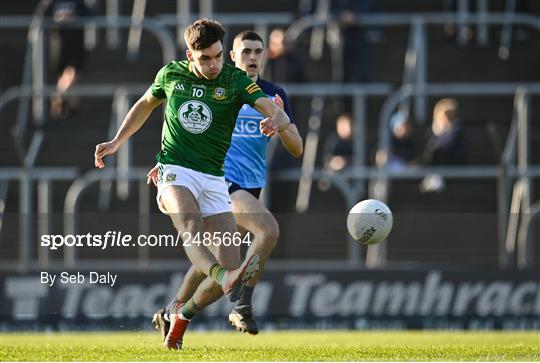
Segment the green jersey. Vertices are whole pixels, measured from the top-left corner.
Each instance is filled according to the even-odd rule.
[[[226,154],[229,148],[238,113],[244,103],[253,106],[256,100],[261,97],[266,97],[259,87],[247,76],[245,72],[233,66],[225,64],[217,79],[211,80],[197,77],[193,72],[191,63],[187,61],[173,61],[165,66],[159,71],[151,88],[152,95],[157,98],[167,98],[164,123],[163,127],[161,149],[157,156],[158,162],[165,164],[174,164],[219,177],[224,175],[223,165]]]

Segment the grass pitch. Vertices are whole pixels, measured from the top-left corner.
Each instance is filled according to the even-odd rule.
[[[184,340],[185,349],[181,351],[169,351],[161,348],[161,341],[157,332],[123,333],[64,333],[53,334],[33,333],[19,334],[14,333],[0,334],[0,361],[186,361],[352,361],[356,360],[395,361],[540,361],[540,332],[443,332],[435,331],[415,332],[313,331],[288,331],[284,332],[263,332],[253,337],[234,332],[214,332],[208,333],[188,332]]]

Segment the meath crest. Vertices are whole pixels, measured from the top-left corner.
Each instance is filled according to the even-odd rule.
[[[187,131],[194,134],[198,134],[203,132],[208,129],[208,128],[212,122],[212,115],[211,111],[208,106],[203,103],[199,101],[194,100],[192,101],[188,101],[182,104],[178,110],[178,118],[182,127]]]
[[[213,96],[216,100],[220,100],[220,101],[225,99],[226,97],[226,92],[225,88],[221,87],[216,87],[214,91],[214,96]]]

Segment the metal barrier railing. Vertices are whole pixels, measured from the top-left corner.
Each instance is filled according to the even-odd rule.
[[[388,84],[349,84],[345,85],[331,84],[309,84],[293,85],[283,85],[290,96],[306,96],[313,97],[353,95],[355,123],[353,127],[355,138],[353,165],[351,169],[338,174],[329,175],[318,168],[312,169],[311,176],[314,180],[321,178],[329,179],[343,195],[349,208],[364,196],[364,181],[369,180],[390,180],[418,178],[435,173],[447,178],[497,178],[507,180],[500,185],[508,185],[513,178],[540,177],[540,165],[527,165],[519,169],[507,162],[503,174],[500,167],[494,166],[451,167],[443,168],[423,167],[407,169],[399,172],[391,170],[365,167],[365,141],[366,97],[389,95],[392,89]],[[452,95],[473,96],[483,95],[489,96],[514,94],[520,86],[530,94],[540,94],[540,84],[489,83],[491,84],[429,84],[422,90],[415,89],[411,86],[400,89],[390,95],[382,108],[379,119],[379,150],[389,151],[389,139],[388,120],[395,107],[402,101],[421,91],[432,96]],[[119,85],[75,86],[67,93],[80,96],[109,97],[118,91]],[[36,93],[30,86],[12,88],[0,96],[0,113],[7,103],[15,100],[19,97],[31,96]],[[353,241],[349,241],[348,263],[355,266],[362,265],[360,258],[361,246]],[[290,170],[277,173],[273,176],[273,180],[298,180],[302,174],[299,170]],[[148,85],[124,86],[128,95],[142,94]],[[126,181],[140,178],[145,179],[145,173],[131,169],[123,177]],[[66,198],[66,206],[73,205],[70,200],[78,198],[77,193],[71,191],[70,198]],[[118,180],[118,172],[110,169],[103,179],[111,179],[113,174]],[[22,235],[21,244],[28,246],[29,238],[26,231]],[[46,86],[41,93],[49,94],[55,91],[54,86]],[[509,146],[503,155],[511,155],[513,146]],[[511,128],[507,144],[511,145],[513,132]],[[96,181],[101,179],[97,171],[92,174]],[[499,190],[499,200],[508,196]],[[384,261],[371,262],[371,266],[378,265]],[[24,204],[28,203],[29,197],[21,195],[21,199],[26,198]],[[537,210],[536,206],[530,206],[531,211]],[[78,193],[82,192],[85,188],[78,188]],[[507,161],[511,160],[511,156],[505,156]],[[23,189],[28,191],[29,186],[27,184]],[[500,212],[504,206],[499,204]],[[31,210],[26,207],[20,210]],[[4,168],[0,175],[4,176]],[[78,178],[74,185],[80,182]],[[380,199],[386,198],[374,195]],[[374,254],[379,257],[384,254]],[[69,175],[74,176],[72,170]],[[72,210],[66,207],[67,212]]]
[[[540,30],[540,17],[528,14],[512,13],[506,12],[502,13],[492,12],[494,13],[480,12],[478,16],[463,16],[463,12],[453,13],[390,13],[378,14],[374,13],[364,14],[353,22],[354,25],[366,27],[373,26],[409,26],[411,41],[408,48],[406,58],[411,59],[405,67],[404,76],[404,84],[414,83],[415,87],[423,88],[427,81],[427,56],[426,25],[443,25],[449,23],[455,23],[461,26],[468,25],[476,25],[481,29],[487,28],[488,25],[503,25],[507,30],[512,25],[525,25]],[[290,44],[294,44],[305,31],[340,23],[334,16],[321,17],[316,14],[305,16],[295,21],[288,29],[286,33],[286,41]],[[420,92],[415,95],[414,102],[415,119],[422,121],[426,120],[427,105],[424,93]],[[331,68],[342,68],[341,64],[334,63]],[[501,45],[503,48],[507,42],[503,38]]]
[[[405,56],[405,60],[402,85],[415,85],[422,88],[426,83],[427,79],[427,44],[425,27],[424,23],[416,19],[414,19],[409,32],[409,42]],[[415,121],[426,123],[426,100],[425,95],[417,94],[414,99]],[[400,110],[405,110],[407,115],[411,115],[411,111],[410,101],[401,105]]]
[[[324,102],[324,98],[319,96],[313,98],[311,101],[311,114],[308,120],[308,131],[305,138],[304,151],[302,160],[301,173],[296,202],[296,212],[303,213],[308,209],[311,192],[312,182],[312,174],[315,168],[319,139],[319,133],[322,123]]]
[[[30,27],[23,74],[23,87],[31,83],[35,91],[32,95],[33,101],[33,118],[40,124],[44,121],[45,105],[44,95],[49,91],[44,91],[45,83],[45,67],[47,63],[45,59],[45,44],[44,29],[54,28],[56,24],[49,19],[38,16],[0,16],[0,28],[23,28]],[[13,129],[14,142],[21,159],[28,168],[33,165],[34,158],[28,156],[29,151],[37,153],[41,145],[42,137],[41,131],[38,130],[32,139],[31,144],[27,149],[23,142],[27,127],[28,113],[28,98],[21,98],[18,111],[17,121]],[[165,26],[155,19],[145,19],[138,22],[138,26],[148,30],[155,35],[162,49],[163,63],[167,63],[175,58],[176,48],[173,40]],[[89,25],[95,28],[107,28],[111,26],[111,19],[107,17],[87,17],[77,22],[64,25],[65,27],[84,28]],[[114,28],[127,28],[132,26],[132,18],[114,16]]]
[[[526,268],[531,267],[533,262],[532,245],[529,232],[531,220],[535,218],[538,212],[537,208],[531,205],[531,184],[530,177],[525,175],[519,178],[514,184],[507,225],[506,238],[504,242],[504,246],[506,253],[502,257],[501,264],[506,267],[513,267]],[[519,171],[525,171],[529,168],[530,150],[529,116],[530,100],[530,96],[526,88],[519,88],[516,92],[514,103],[514,118],[512,126],[515,128],[510,136],[514,138],[513,142],[508,142],[509,147],[516,148],[516,139],[517,141],[517,163]],[[509,163],[513,161],[510,155],[505,162]],[[512,155],[512,150],[507,153]],[[515,259],[517,251],[517,261]],[[540,199],[537,204],[540,205]]]
[[[426,12],[420,13],[413,13],[375,13],[365,14],[354,22],[355,25],[362,26],[408,26],[416,19],[426,24],[441,25],[450,22],[462,22],[468,24],[475,24],[480,21],[475,17],[468,17],[465,19],[461,19],[455,14]],[[494,12],[487,14],[486,18],[479,20],[488,25],[499,25],[508,23],[525,25],[535,28],[540,29],[540,17],[528,14],[516,13],[510,17],[505,13]],[[313,15],[306,15],[292,24],[288,31],[287,39],[291,41],[295,40],[301,33],[314,26],[320,26],[326,24],[322,20]]]
[[[120,127],[131,106],[129,91],[124,87],[119,87],[113,97],[111,118],[108,131],[108,140],[112,140]],[[116,154],[111,156],[108,163],[110,167],[116,168],[119,175],[126,175],[129,171],[131,167],[132,153],[132,140],[128,139],[120,150]],[[100,183],[100,191],[98,199],[98,208],[101,210],[107,210],[110,205],[112,187],[112,183],[109,179]],[[130,193],[130,189],[129,180],[124,177],[119,177],[116,186],[117,196],[122,200],[126,200]]]
[[[127,51],[127,55],[128,59],[132,60],[136,59],[139,53],[142,31],[140,24],[145,18],[146,3],[147,4],[146,0],[133,1],[132,17],[131,15],[132,24],[129,30],[128,36]]]
[[[0,182],[5,183],[12,181],[19,181],[19,212],[20,218],[19,229],[18,260],[16,266],[20,271],[27,271],[30,267],[35,265],[31,260],[31,242],[35,233],[34,200],[34,183],[38,181],[38,191],[37,195],[38,205],[37,212],[42,216],[44,215],[49,218],[52,214],[53,208],[52,202],[53,182],[60,181],[72,180],[79,175],[79,171],[75,168],[66,167],[56,168],[41,168],[37,167],[29,168],[24,168],[9,167],[5,168],[0,168]],[[39,235],[48,234],[50,231],[50,219],[38,218],[37,228]],[[41,250],[39,250],[38,261],[37,267],[45,267],[48,263],[48,258],[43,255]]]
[[[73,180],[79,173],[76,168],[34,168],[33,163],[39,151],[37,146],[32,143],[30,148],[26,155],[26,159],[33,159],[28,162],[26,168],[0,168],[0,182],[11,180],[20,180],[20,207],[22,219],[20,234],[21,257],[19,265],[26,269],[29,263],[29,253],[33,231],[33,222],[32,218],[33,207],[32,196],[34,195],[32,187],[34,182],[39,181],[38,201],[49,201],[51,193],[49,180]],[[79,85],[72,88],[65,94],[69,95],[89,97],[112,97],[119,89],[123,89],[125,95],[140,95],[147,89],[148,85],[135,84],[123,87],[113,84],[104,84],[100,85]],[[0,114],[9,103],[25,98],[36,96],[48,96],[56,93],[56,87],[51,85],[44,86],[40,91],[36,90],[30,85],[10,88],[0,96]],[[40,225],[49,226],[51,214],[43,214],[40,219]],[[40,262],[47,261],[44,257],[39,257]],[[43,138],[43,133],[39,132],[38,137]],[[40,205],[49,205],[44,202],[40,202]],[[118,108],[117,113],[123,111]],[[129,162],[129,155],[125,156]],[[43,208],[39,207],[40,214]],[[127,153],[123,150],[121,155]],[[47,206],[43,210],[49,210]]]
[[[126,172],[120,172],[114,169],[98,170],[92,170],[86,173],[75,180],[69,189],[66,194],[64,206],[64,231],[65,235],[71,234],[75,236],[78,232],[79,200],[82,194],[94,183],[104,181],[122,180],[126,181],[139,180],[139,225],[141,234],[148,234],[149,223],[148,221],[150,210],[149,188],[146,181],[147,168],[132,168]],[[71,248],[64,251],[64,264],[68,267],[74,267],[77,260],[76,249]],[[139,246],[139,260],[136,266],[146,268],[149,266],[149,259],[148,248]]]
[[[513,23],[511,22],[506,22],[503,26],[500,37],[500,46],[498,52],[500,58],[504,60],[508,59],[510,53],[510,49],[512,37],[512,33]],[[506,15],[510,20],[515,14],[516,0],[506,0],[505,5],[505,11]]]
[[[505,146],[502,153],[499,169],[499,174],[497,178],[497,189],[499,193],[497,200],[498,219],[497,232],[499,244],[498,259],[500,265],[505,267],[508,263],[508,254],[506,248],[506,240],[508,228],[510,207],[509,202],[512,187],[511,182],[512,180],[509,175],[509,170],[515,162],[517,135],[517,131],[516,104],[517,97],[515,97],[514,104],[514,116],[506,140]]]
[[[264,41],[268,38],[270,25],[287,27],[295,20],[293,14],[284,12],[276,13],[250,12],[240,14],[232,13],[215,13],[211,16],[216,19],[225,26],[235,26],[244,25],[253,26],[254,30],[260,35]],[[161,23],[167,26],[173,26],[177,28],[177,44],[182,47],[186,47],[183,40],[183,32],[190,22],[199,19],[196,14],[183,13],[181,14],[161,14],[156,17]],[[230,34],[226,32],[224,43],[228,44]]]

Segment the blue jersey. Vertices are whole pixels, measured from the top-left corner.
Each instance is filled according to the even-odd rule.
[[[234,130],[232,136],[232,142],[225,159],[224,167],[226,180],[233,182],[246,189],[261,188],[264,186],[266,178],[266,158],[267,146],[270,138],[260,133],[259,124],[266,117],[255,109],[245,103],[239,112]],[[257,84],[267,96],[271,98],[277,94],[284,100],[284,109],[292,123],[292,118],[288,99],[283,89],[258,77]]]

